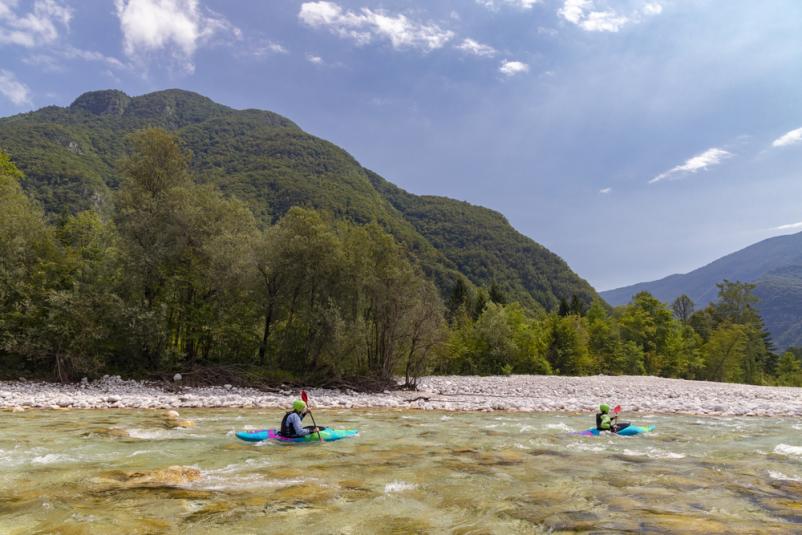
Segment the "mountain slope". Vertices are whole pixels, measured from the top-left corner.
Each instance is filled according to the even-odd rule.
[[[294,122],[268,111],[231,109],[195,93],[172,89],[135,97],[114,90],[85,93],[66,108],[52,106],[33,112],[0,119],[0,146],[26,174],[25,186],[54,217],[90,208],[103,210],[119,180],[116,164],[126,151],[125,135],[143,127],[158,126],[175,132],[192,154],[192,168],[199,181],[217,184],[224,192],[246,201],[261,220],[272,223],[297,204],[326,211],[337,217],[360,223],[377,221],[407,247],[428,274],[447,292],[460,272],[476,285],[498,284],[512,298],[534,309],[552,309],[562,298],[569,299],[575,294],[588,304],[596,295],[593,289],[554,254],[513,229],[503,217],[495,212],[444,198],[412,196],[365,169],[343,149],[304,132]]]
[[[593,293],[588,283],[578,292],[575,276],[565,262],[542,246],[514,230],[503,215],[486,208],[442,197],[412,195],[386,181],[374,173],[369,173],[372,183],[415,227],[425,237],[471,280],[487,286],[495,281],[507,295],[527,296],[522,303],[529,306],[539,303],[549,309],[559,306],[559,300],[554,297],[576,294],[588,303]]]
[[[703,267],[685,274],[676,274],[656,281],[641,283],[600,293],[613,306],[625,304],[638,292],[646,290],[662,301],[670,303],[681,294],[687,294],[699,308],[715,300],[717,296],[716,284],[725,279],[733,281],[751,282],[756,284],[755,294],[761,299],[757,305],[778,349],[802,343],[802,233],[770,238],[723,257]]]

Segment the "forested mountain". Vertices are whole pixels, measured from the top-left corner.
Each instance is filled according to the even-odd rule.
[[[345,151],[332,144],[308,134],[290,120],[265,110],[234,110],[195,93],[172,89],[135,97],[113,90],[86,93],[65,108],[51,106],[29,113],[0,119],[0,146],[24,173],[23,187],[42,203],[52,220],[90,208],[104,212],[120,179],[119,161],[126,153],[126,135],[146,127],[159,127],[175,132],[191,154],[191,171],[199,182],[215,184],[226,194],[244,200],[261,221],[273,224],[295,205],[317,209],[358,224],[375,221],[403,244],[446,296],[463,275],[472,285],[497,288],[507,299],[521,302],[531,310],[552,310],[575,295],[587,306],[597,294],[561,258],[514,230],[499,213],[446,198],[411,195],[364,168]]]
[[[687,297],[672,308],[643,291],[628,304],[611,310],[555,255],[515,231],[499,213],[445,198],[411,195],[364,168],[340,148],[302,132],[294,123],[268,112],[232,110],[195,94],[171,90],[133,99],[114,91],[84,94],[70,108],[51,108],[0,120],[0,377],[34,377],[67,381],[113,373],[139,377],[170,377],[177,371],[194,381],[258,384],[295,382],[385,388],[401,375],[410,387],[422,373],[499,374],[641,374],[748,383],[802,385],[802,360],[792,351],[781,356],[772,352],[751,284],[725,281],[717,285],[717,302],[694,311]],[[793,328],[794,299],[784,288],[802,286],[800,270],[785,269],[762,285],[785,304],[778,316]]]
[[[675,274],[660,280],[642,283],[603,292],[602,297],[613,306],[628,303],[633,296],[642,291],[647,291],[662,301],[669,303],[684,293],[700,308],[717,299],[717,283],[723,280],[749,282],[756,285],[754,293],[759,299],[756,305],[776,346],[781,349],[791,346],[802,345],[802,233],[770,238],[723,257],[703,267],[685,274]]]

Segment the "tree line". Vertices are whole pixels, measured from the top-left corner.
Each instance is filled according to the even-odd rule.
[[[644,374],[722,381],[799,385],[802,381],[799,353],[775,355],[754,304],[751,285],[726,281],[721,284],[719,301],[698,312],[684,295],[670,308],[644,292],[628,305],[611,310],[598,301],[586,309],[575,297],[551,313],[535,312],[507,299],[497,285],[479,289],[462,279],[442,293],[401,245],[376,222],[358,225],[315,210],[295,206],[273,225],[260,224],[247,204],[192,179],[188,156],[174,136],[160,129],[146,129],[129,136],[131,151],[120,163],[122,179],[111,210],[87,210],[52,222],[20,186],[22,175],[6,154],[0,152],[0,374],[33,374],[65,381],[108,373],[136,376],[233,365],[256,380],[295,380],[316,381],[360,377],[386,382],[401,374],[410,386],[423,373],[498,374],[523,373],[564,374]]]

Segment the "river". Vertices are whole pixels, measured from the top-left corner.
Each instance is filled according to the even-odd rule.
[[[193,426],[175,429],[161,411],[108,410],[3,412],[0,416],[0,534],[39,534],[292,533],[535,533],[611,532],[696,533],[802,533],[802,423],[789,418],[743,418],[631,415],[633,423],[657,425],[655,432],[635,437],[581,437],[570,433],[591,426],[594,415],[515,413],[449,413],[430,411],[319,411],[317,422],[339,428],[360,429],[359,437],[323,444],[294,445],[241,442],[232,435],[235,429],[275,425],[283,413],[265,410],[206,409],[181,411]]]

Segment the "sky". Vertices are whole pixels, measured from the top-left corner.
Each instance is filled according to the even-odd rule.
[[[560,255],[599,291],[688,271],[769,236],[802,231],[802,2],[795,0],[348,0],[0,0],[0,117],[53,105],[66,106],[85,91],[116,88],[133,96],[173,87],[195,91],[231,107],[267,109],[285,115],[310,133],[338,144],[369,168],[412,193],[450,196],[502,212],[516,229]]]

